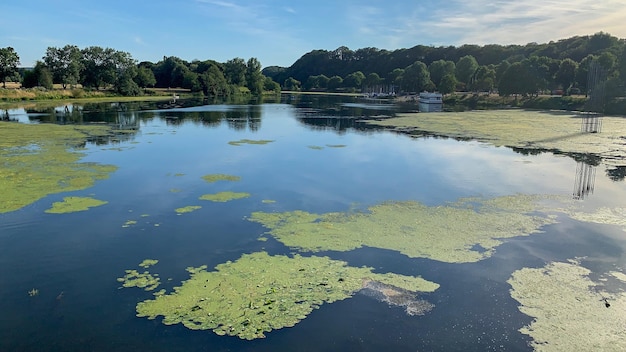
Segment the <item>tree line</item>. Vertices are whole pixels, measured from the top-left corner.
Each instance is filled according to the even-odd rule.
[[[146,61],[138,63],[128,52],[94,46],[81,49],[74,45],[67,45],[63,47],[48,47],[45,54],[32,69],[17,69],[20,64],[18,55],[12,47],[0,48],[0,78],[5,88],[7,81],[21,82],[24,88],[41,87],[52,90],[53,84],[59,84],[65,89],[80,84],[83,88],[95,90],[110,89],[124,96],[140,95],[147,88],[183,88],[209,96],[229,96],[235,94],[249,94],[257,96],[266,91],[280,92],[280,85],[262,74],[260,62],[255,58],[251,58],[246,61],[241,58],[235,58],[224,63],[208,60],[202,61],[196,60],[189,62],[173,56],[164,58],[156,63]]]
[[[372,48],[353,50],[343,46],[331,51],[315,50],[304,55],[289,67],[269,66],[262,70],[260,62],[254,57],[247,60],[237,58],[221,63],[211,60],[189,62],[173,56],[164,58],[158,62],[136,62],[129,53],[95,46],[80,49],[72,44],[61,48],[49,47],[43,57],[32,70],[25,70],[18,76],[19,57],[12,47],[0,48],[0,78],[4,84],[7,80],[20,80],[24,87],[52,87],[53,83],[61,84],[64,88],[78,84],[88,89],[112,89],[123,95],[138,95],[147,87],[180,87],[213,96],[226,96],[244,91],[256,95],[266,91],[280,91],[281,87],[288,90],[365,91],[378,87],[386,87],[397,92],[439,91],[445,94],[456,91],[497,92],[502,95],[528,95],[557,91],[567,94],[585,94],[595,87],[588,87],[589,70],[599,74],[607,100],[626,94],[626,41],[601,32],[590,36],[578,36],[543,44],[531,43],[524,45],[470,45],[439,47],[418,45],[412,48],[389,51]]]
[[[284,89],[362,91],[372,86],[391,85],[398,91],[413,92],[437,90],[445,94],[455,91],[491,92],[496,90],[502,95],[531,95],[549,91],[558,91],[567,94],[584,94],[593,87],[588,87],[588,73],[592,65],[599,67],[606,84],[606,92],[610,96],[624,95],[626,76],[626,41],[601,32],[590,36],[578,36],[544,44],[531,43],[524,45],[471,45],[439,47],[418,45],[412,48],[391,51],[374,48],[366,48],[353,51],[343,46],[332,51],[314,50],[304,55],[288,68],[272,66],[263,69],[263,74],[282,84]]]

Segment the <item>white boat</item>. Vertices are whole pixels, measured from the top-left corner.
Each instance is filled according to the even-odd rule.
[[[442,93],[437,93],[423,92],[419,94],[419,112],[439,112],[443,111],[443,106]]]

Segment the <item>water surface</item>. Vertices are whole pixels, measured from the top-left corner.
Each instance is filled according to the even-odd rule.
[[[0,351],[62,351],[66,350],[121,351],[247,351],[409,351],[528,351],[528,337],[516,331],[533,320],[519,312],[506,283],[512,272],[522,267],[540,267],[549,261],[585,257],[587,266],[601,272],[625,266],[623,232],[619,227],[578,222],[560,214],[559,223],[546,226],[541,234],[507,240],[491,258],[472,264],[451,264],[418,258],[411,259],[392,251],[373,248],[320,253],[356,266],[369,265],[378,271],[421,276],[442,286],[437,291],[421,296],[436,306],[425,316],[407,316],[403,310],[359,294],[350,299],[322,306],[294,327],[272,331],[264,340],[242,341],[235,337],[220,337],[209,331],[191,331],[180,325],[168,326],[135,316],[135,303],[152,297],[151,293],[135,289],[120,289],[116,278],[148,257],[160,260],[155,270],[168,290],[189,277],[185,267],[206,265],[210,268],[243,255],[263,250],[271,254],[288,254],[294,252],[269,236],[267,241],[257,240],[267,229],[245,219],[254,211],[279,212],[297,210],[320,213],[361,209],[390,200],[413,200],[435,207],[466,197],[494,197],[518,194],[545,194],[573,197],[578,162],[571,157],[546,153],[535,154],[477,142],[429,137],[418,138],[362,126],[359,119],[389,116],[408,107],[351,98],[287,97],[280,103],[233,105],[199,105],[195,102],[177,109],[162,109],[154,103],[102,104],[41,109],[16,109],[8,112],[22,123],[74,123],[103,122],[135,129],[135,133],[87,143],[83,161],[117,165],[119,170],[87,190],[50,195],[22,209],[0,215]],[[580,200],[586,207],[619,206],[626,195],[626,182],[607,173],[605,165],[594,166],[593,191]],[[68,214],[48,214],[43,211],[67,196],[95,197],[109,203],[88,211]],[[199,200],[200,195],[225,191],[248,192],[251,197],[220,203]],[[240,181],[208,183],[201,176],[218,173],[240,176]],[[178,215],[174,209],[196,205],[203,207],[193,212]],[[228,144],[240,140],[267,140],[268,144]],[[32,297],[27,292],[35,287],[40,294]]]

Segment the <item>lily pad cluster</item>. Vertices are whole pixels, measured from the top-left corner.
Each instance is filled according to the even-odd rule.
[[[218,265],[214,271],[206,271],[206,266],[188,269],[192,277],[171,293],[158,295],[153,299],[137,303],[137,316],[152,319],[163,315],[163,323],[167,325],[180,324],[195,330],[213,330],[216,334],[236,336],[248,340],[265,337],[266,333],[276,329],[293,326],[321,305],[348,298],[372,281],[410,292],[433,292],[439,285],[420,278],[393,274],[379,274],[366,267],[357,268],[347,266],[345,262],[322,257],[284,256],[271,256],[263,251],[245,255],[236,261]]]
[[[481,199],[466,199],[443,206],[430,207],[415,201],[397,202],[388,202],[370,207],[367,212],[339,212],[316,214],[303,211],[294,211],[278,213],[254,212],[248,220],[260,223],[269,229],[269,233],[287,246],[303,251],[314,252],[331,250],[336,251],[347,251],[366,246],[394,250],[398,251],[410,257],[419,257],[454,263],[475,262],[491,256],[495,248],[502,243],[502,239],[527,235],[540,232],[541,227],[555,222],[553,217],[536,215],[532,212],[540,209],[539,202],[543,197],[520,195],[485,200]]]

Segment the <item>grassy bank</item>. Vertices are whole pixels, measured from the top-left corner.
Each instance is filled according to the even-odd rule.
[[[46,104],[46,101],[56,106],[60,100],[65,103],[80,102],[102,102],[114,100],[117,102],[122,101],[159,101],[171,99],[173,94],[182,97],[188,97],[192,96],[188,90],[184,89],[164,89],[156,88],[146,89],[144,95],[136,96],[122,96],[110,90],[101,90],[97,91],[80,88],[68,89],[57,88],[49,90],[38,88],[27,89],[17,88],[0,88],[0,108],[5,109],[24,107],[25,104]]]

